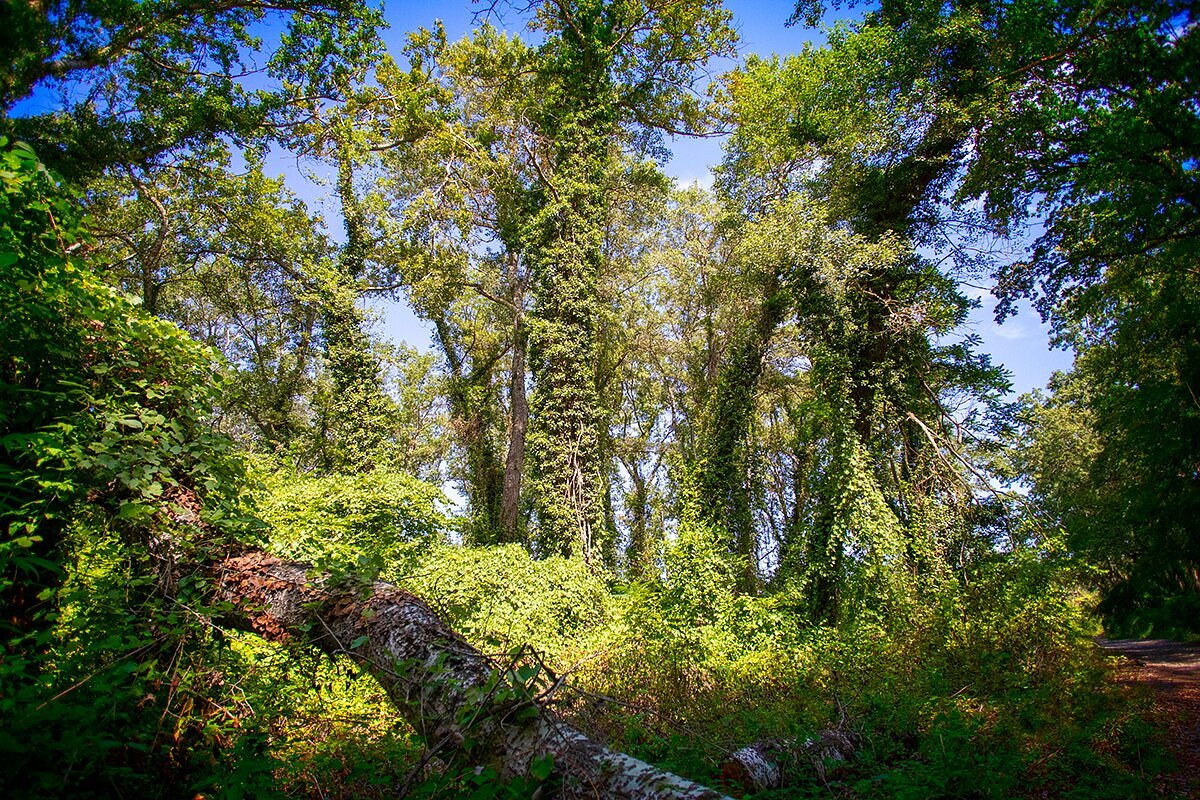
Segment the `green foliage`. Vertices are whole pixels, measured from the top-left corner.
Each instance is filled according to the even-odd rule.
[[[669,575],[661,584],[642,585],[621,598],[621,630],[599,639],[604,649],[581,669],[578,681],[589,691],[617,699],[618,705],[597,708],[582,698],[576,712],[589,724],[607,731],[621,747],[710,781],[713,763],[728,751],[763,738],[807,737],[824,728],[841,727],[858,741],[853,755],[823,782],[805,765],[787,788],[760,797],[852,796],[874,798],[1059,796],[1152,797],[1152,777],[1168,766],[1146,723],[1149,707],[1111,684],[1108,665],[1090,639],[1095,630],[1061,556],[1024,550],[976,564],[965,581],[943,581],[918,604],[880,614],[861,614],[834,627],[810,627],[796,612],[805,602],[801,595],[782,592],[763,598],[737,596],[720,548],[687,545],[683,562],[699,570]]]
[[[531,403],[530,445],[535,462],[533,485],[538,503],[540,552],[573,553],[598,566],[611,538],[604,515],[606,437],[611,412],[600,400],[598,367],[601,363],[605,309],[600,305],[600,287],[605,277],[605,229],[617,150],[627,137],[651,155],[664,130],[693,130],[705,124],[701,105],[690,91],[700,69],[713,57],[728,54],[735,37],[728,12],[715,2],[696,2],[681,6],[649,0],[606,3],[540,3],[536,9],[537,26],[547,33],[535,85],[543,101],[531,116],[550,144],[546,159],[552,166],[551,178],[538,187],[539,206],[521,231],[530,267],[534,312],[530,321],[530,349],[535,388]]]
[[[56,590],[42,621],[48,626],[38,636],[10,642],[0,674],[0,757],[24,767],[0,775],[0,790],[14,798],[137,796],[162,799],[177,797],[181,790],[223,787],[232,796],[275,796],[273,771],[279,766],[263,749],[269,717],[255,715],[268,694],[247,693],[254,680],[205,623],[204,586],[192,573],[181,578],[175,602],[165,602],[159,593],[155,563],[141,543],[131,543],[116,532],[86,520],[71,526],[63,544],[73,558],[63,584]]]
[[[603,581],[588,570],[580,561],[558,556],[535,560],[519,544],[490,547],[440,547],[432,549],[409,574],[399,574],[402,584],[427,601],[449,623],[488,653],[526,645],[548,655],[561,652],[610,620],[610,596]]]
[[[926,611],[899,628],[852,627],[832,658],[852,707],[860,708],[865,744],[855,788],[866,797],[1007,797],[1036,790],[1102,797],[1152,797],[1151,776],[1165,765],[1143,726],[1128,715],[1128,699],[1105,683],[1103,658],[1089,639],[1093,629],[1060,566],[1033,553],[1020,552],[975,569],[965,589],[947,585]]]
[[[533,2],[537,47],[487,28],[452,46],[439,28],[410,38],[408,71],[380,54],[375,13],[352,1],[270,7],[291,16],[267,68],[281,86],[257,93],[235,76],[261,52],[255,35],[269,11],[256,3],[82,2],[14,5],[3,39],[0,110],[47,88],[64,89],[61,113],[0,119],[0,132],[26,130],[86,183],[93,222],[26,146],[0,139],[0,603],[0,761],[27,765],[0,778],[9,796],[306,795],[510,798],[552,794],[552,760],[536,760],[529,778],[504,784],[470,752],[422,752],[417,732],[389,721],[385,697],[351,664],[218,631],[197,564],[268,531],[273,549],[351,582],[383,577],[413,589],[478,646],[512,659],[487,687],[521,716],[550,666],[560,709],[621,747],[706,780],[721,754],[761,738],[804,737],[833,724],[854,732],[859,748],[829,783],[801,776],[786,797],[1144,797],[1162,764],[1140,708],[1111,688],[1079,581],[1099,586],[1109,631],[1193,633],[1197,610],[1197,375],[1195,24],[1183,3],[892,2],[828,33],[828,45],[782,60],[751,60],[724,82],[731,136],[717,201],[697,190],[665,196],[664,133],[704,131],[712,120],[693,83],[710,57],[731,54],[730,15],[716,1]],[[1004,476],[1031,484],[1024,507],[993,491],[979,455],[999,449],[981,422],[1006,383],[970,337],[946,344],[970,308],[956,281],[993,266],[965,253],[963,229],[1010,233],[1035,212],[1046,217],[1028,258],[999,272],[1004,302],[1030,297],[1080,355],[1072,373],[1023,403]],[[296,151],[335,161],[345,245],[261,167],[268,117]],[[400,285],[437,331],[444,381],[428,356],[377,347],[360,300]],[[521,540],[527,342],[532,373],[531,546],[454,547]],[[272,451],[250,492],[230,441],[212,432],[212,410],[245,442]],[[407,474],[462,482],[470,519],[447,519],[440,490]],[[227,355],[224,383],[215,354],[151,313],[168,316]],[[628,586],[604,584],[627,534]],[[252,140],[244,174],[232,174],[232,147]],[[816,19],[820,4],[804,0],[796,15]],[[140,308],[104,282],[139,292]],[[459,449],[443,471],[446,435]]]
[[[390,436],[396,427],[398,407],[383,391],[380,361],[365,330],[364,315],[357,306],[356,277],[329,263],[322,263],[314,268],[310,277],[315,284],[321,311],[324,352],[325,381],[314,399],[318,412],[319,438],[314,443],[320,469],[335,472],[366,472],[380,462],[389,460]]]
[[[220,350],[228,365],[220,396],[221,424],[225,430],[268,451],[291,447],[308,451],[316,449],[311,440],[317,437],[309,409],[320,339],[318,303],[314,302],[317,266],[330,257],[333,247],[303,204],[285,188],[283,180],[266,176],[262,162],[249,153],[245,174],[234,174],[230,148],[214,146],[176,161],[169,167],[132,170],[90,181],[87,194],[97,243],[97,259],[111,265],[106,272],[112,282],[137,297],[147,311],[177,324],[198,339]]]
[[[349,570],[403,575],[417,558],[444,539],[448,522],[440,507],[446,502],[439,488],[407,475],[378,469],[366,473],[309,475],[297,475],[279,470],[264,473],[256,508],[269,529],[271,547],[283,556],[344,573]]]
[[[660,593],[655,595],[656,603],[661,609],[664,621],[683,631],[696,624],[711,624],[719,619],[733,599],[739,578],[745,574],[745,556],[729,552],[723,531],[710,527],[699,521],[688,521],[682,527],[676,540],[665,547],[663,580]]]
[[[305,793],[316,783],[330,796],[381,798],[395,795],[395,788],[408,782],[419,785],[420,779],[410,781],[415,764],[419,763],[421,746],[416,733],[394,715],[394,708],[376,683],[349,660],[317,658],[311,652],[269,644],[252,635],[232,634],[217,656],[244,715],[234,721],[232,735],[220,760],[195,788],[222,797],[287,797]]]
[[[205,146],[225,134],[243,140],[260,135],[268,121],[291,122],[305,78],[314,78],[314,93],[327,94],[330,79],[377,55],[379,15],[356,0],[271,4],[231,2],[212,8],[180,0],[125,2],[51,0],[6,8],[0,60],[0,133],[15,134],[35,144],[50,164],[74,180],[102,173],[115,164],[139,165],[188,146]],[[39,92],[63,95],[62,108],[22,118],[9,118],[15,104]],[[254,63],[267,64],[276,84],[249,86],[243,78],[259,69]],[[264,53],[263,38],[267,30],[279,36],[273,52]]]
[[[1200,481],[1195,470],[1200,452],[1200,418],[1195,381],[1200,366],[1197,263],[1200,204],[1197,193],[1200,128],[1195,111],[1199,95],[1192,79],[1200,38],[1193,23],[1194,8],[1186,2],[948,3],[951,18],[976,11],[989,40],[972,44],[972,86],[980,94],[971,114],[977,133],[959,195],[982,199],[991,224],[1012,232],[1036,221],[1029,252],[997,270],[1000,317],[1013,313],[1022,299],[1032,301],[1061,343],[1078,353],[1074,378],[1052,385],[1065,396],[1031,403],[1031,432],[1045,422],[1045,451],[1061,448],[1081,425],[1087,429],[1075,464],[1031,464],[1027,474],[1084,561],[1100,568],[1105,607],[1115,625],[1124,614],[1176,627],[1162,612],[1169,603],[1186,615],[1199,597],[1200,540],[1193,521],[1200,506]],[[885,16],[899,32],[920,27],[922,18],[885,3]],[[1072,481],[1078,493],[1061,492]]]
[[[1014,451],[1013,471],[1028,480],[1044,525],[1062,526],[1067,544],[1078,556],[1080,577],[1103,592],[1099,606],[1107,628],[1113,635],[1191,637],[1198,633],[1195,612],[1200,603],[1200,589],[1195,570],[1200,558],[1191,521],[1198,509],[1194,477],[1187,472],[1197,445],[1197,415],[1183,396],[1174,370],[1168,367],[1132,386],[1114,346],[1096,345],[1078,358],[1071,373],[1054,375],[1049,394],[1035,393],[1022,399],[1019,434],[1028,444]],[[1159,421],[1169,416],[1175,422],[1170,439],[1159,438]]]
[[[0,588],[4,617],[0,692],[5,762],[27,764],[25,772],[3,776],[11,796],[110,796],[113,790],[158,797],[181,776],[191,773],[205,747],[219,745],[193,702],[210,695],[212,672],[193,645],[206,641],[210,629],[202,624],[203,584],[191,571],[175,571],[169,552],[192,553],[203,529],[205,546],[218,548],[233,538],[252,539],[258,526],[246,516],[241,497],[242,471],[227,439],[213,433],[206,415],[216,400],[218,367],[214,353],[105,285],[92,268],[75,198],[58,184],[24,145],[0,142],[3,184],[0,219],[0,300],[7,309],[0,331],[0,440],[4,450]],[[159,581],[174,583],[174,602],[161,598]],[[161,726],[169,714],[178,723],[170,733]]]
[[[12,596],[17,580],[37,585],[59,569],[61,532],[81,510],[113,517],[130,530],[139,530],[168,508],[229,529],[239,513],[236,492],[240,467],[231,456],[227,440],[210,432],[204,413],[215,401],[217,365],[213,354],[174,326],[151,317],[104,284],[83,259],[89,245],[80,231],[77,206],[22,144],[4,146],[4,222],[0,232],[0,256],[4,278],[0,285],[0,300],[8,309],[2,327],[0,441],[8,456],[0,474],[7,499],[0,512],[5,529],[2,571],[6,601],[29,602]]]
[[[1003,373],[974,351],[975,339],[949,345],[936,343],[964,321],[970,304],[953,279],[918,250],[953,236],[959,210],[939,201],[968,132],[956,106],[970,79],[938,63],[930,79],[920,79],[921,65],[941,57],[923,50],[943,36],[970,52],[969,32],[925,31],[916,19],[902,34],[872,15],[861,27],[832,30],[829,45],[777,61],[754,60],[727,78],[730,112],[738,122],[717,179],[721,192],[748,221],[741,223],[738,258],[770,276],[759,282],[758,351],[728,348],[720,388],[741,387],[737,414],[714,404],[712,448],[699,469],[715,477],[693,502],[731,518],[730,531],[749,528],[749,513],[725,510],[748,505],[749,486],[763,480],[747,465],[766,462],[785,475],[775,483],[775,506],[764,513],[782,556],[777,579],[799,578],[806,586],[810,616],[830,622],[855,616],[860,601],[877,608],[896,601],[909,570],[908,515],[928,494],[948,506],[969,504],[980,474],[962,452],[962,431],[981,432],[981,409],[993,409],[1006,386]],[[787,450],[755,452],[754,429],[742,421],[751,414]],[[968,396],[979,409],[957,423],[951,405]],[[785,354],[774,372],[764,363],[773,337]],[[786,314],[775,310],[774,326],[767,323],[781,293],[786,299]],[[741,436],[741,455],[726,442]]]
[[[367,188],[360,209],[381,240],[403,242],[404,268],[397,269],[415,313],[432,323],[444,376],[440,388],[450,419],[447,432],[458,449],[446,472],[459,483],[470,508],[463,534],[474,544],[523,540],[524,533],[518,507],[525,449],[524,424],[529,412],[524,395],[528,271],[519,230],[536,201],[536,161],[542,151],[527,117],[537,102],[530,79],[536,52],[524,42],[485,25],[467,38],[449,45],[441,28],[410,33],[406,53],[414,69],[407,71],[387,62],[378,72],[385,91],[406,99],[405,109],[395,114],[384,111],[376,136],[386,143],[397,125],[414,132],[411,143],[401,148],[384,147],[379,157],[384,177]]]

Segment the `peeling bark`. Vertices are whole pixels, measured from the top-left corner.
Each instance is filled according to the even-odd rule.
[[[617,800],[720,800],[724,795],[602,746],[560,719],[552,710],[533,700],[514,701],[512,693],[497,690],[496,671],[484,656],[448,626],[420,598],[382,581],[355,587],[331,585],[326,578],[311,578],[306,565],[287,562],[261,552],[248,552],[221,560],[214,568],[218,599],[230,605],[225,622],[276,640],[305,639],[327,653],[353,656],[378,680],[405,719],[423,735],[432,749],[471,747],[505,778],[528,775],[532,761],[548,754],[553,757],[556,798],[613,798]]]

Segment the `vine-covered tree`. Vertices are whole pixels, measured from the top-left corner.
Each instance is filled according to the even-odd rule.
[[[609,530],[605,512],[609,451],[606,445],[610,417],[601,400],[596,369],[601,362],[599,287],[605,276],[604,229],[608,214],[606,196],[620,172],[614,169],[619,148],[629,145],[646,153],[665,131],[698,132],[703,123],[702,104],[693,88],[698,72],[712,57],[728,53],[734,40],[728,13],[715,2],[683,4],[652,1],[600,3],[548,2],[536,7],[537,26],[547,37],[541,48],[536,85],[541,102],[532,117],[548,144],[538,191],[538,210],[522,231],[530,266],[533,309],[529,324],[534,386],[530,439],[534,455],[539,545],[542,552],[569,552],[597,565]]]

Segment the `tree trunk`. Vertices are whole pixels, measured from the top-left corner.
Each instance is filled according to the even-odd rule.
[[[627,552],[627,566],[628,578],[640,580],[647,579],[653,575],[653,555],[650,550],[649,531],[648,487],[646,478],[641,474],[636,459],[631,458],[626,461],[625,466],[634,488],[627,501],[630,518],[630,542]]]
[[[515,319],[510,382],[510,411],[511,415],[509,445],[504,474],[500,523],[501,541],[506,542],[518,542],[522,539],[518,528],[520,495],[525,453],[525,435],[528,423],[529,409],[525,388],[526,372],[526,352],[527,342],[523,326],[523,316],[518,308]]]
[[[722,764],[722,777],[728,783],[754,793],[787,787],[812,774],[823,784],[827,782],[830,774],[844,764],[855,751],[854,737],[840,726],[818,732],[805,739],[767,739],[742,748],[730,754]]]
[[[214,567],[218,600],[229,603],[228,623],[275,640],[302,639],[330,654],[352,656],[379,681],[400,712],[434,750],[473,750],[505,779],[528,775],[533,761],[553,756],[553,796],[564,798],[610,798],[634,800],[721,800],[722,794],[603,747],[561,720],[533,691],[508,681],[484,656],[438,618],[420,598],[382,581],[369,586],[335,585],[326,578],[310,578],[307,565],[287,562],[254,550],[224,559]]]
[[[698,444],[702,454],[695,495],[688,500],[695,504],[701,519],[727,534],[730,551],[744,558],[744,572],[739,578],[739,589],[754,594],[759,586],[750,480],[750,450],[755,408],[755,397],[771,338],[788,313],[790,297],[781,289],[779,273],[773,270],[762,276],[762,303],[756,319],[729,348],[709,397],[701,421],[701,434]]]
[[[452,419],[452,428],[465,454],[465,486],[469,502],[470,516],[466,532],[468,540],[475,544],[493,544],[502,541],[501,517],[505,472],[492,437],[498,400],[494,387],[494,366],[500,355],[495,351],[468,355],[460,340],[460,334],[446,316],[432,316],[439,344],[446,358],[448,370],[447,392]]]

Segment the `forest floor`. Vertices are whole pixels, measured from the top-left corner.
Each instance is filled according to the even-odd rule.
[[[1119,668],[1120,679],[1126,684],[1150,691],[1154,697],[1156,714],[1164,727],[1166,743],[1174,755],[1178,768],[1174,774],[1161,777],[1157,790],[1162,798],[1192,798],[1200,800],[1200,644],[1186,644],[1165,640],[1112,640],[1100,638],[1096,642],[1105,650],[1125,657],[1125,661]]]

